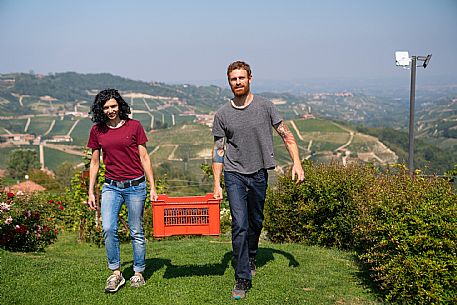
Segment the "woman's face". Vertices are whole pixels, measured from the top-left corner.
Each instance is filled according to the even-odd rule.
[[[118,102],[113,98],[109,99],[111,100],[106,101],[103,107],[103,111],[104,113],[108,118],[111,121],[117,120],[119,113],[119,109]]]

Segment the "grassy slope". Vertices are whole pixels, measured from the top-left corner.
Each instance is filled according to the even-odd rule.
[[[127,285],[116,294],[108,295],[103,292],[104,282],[109,273],[106,268],[105,249],[85,244],[78,244],[73,234],[66,234],[60,237],[57,243],[49,247],[46,253],[12,253],[0,250],[0,294],[3,304],[133,304],[137,303],[158,304],[225,304],[230,302],[230,292],[233,286],[234,271],[231,265],[231,246],[229,238],[189,238],[178,240],[153,241],[148,243],[147,252],[146,286],[135,290]],[[363,281],[350,253],[329,249],[293,244],[272,244],[268,242],[261,242],[258,257],[258,272],[253,281],[254,288],[250,291],[244,304],[379,304],[376,295],[363,285]],[[123,244],[120,251],[123,259],[122,270],[125,277],[131,277],[132,253],[130,244]]]
[[[44,148],[45,162],[45,166],[50,169],[52,170],[56,170],[62,163],[67,162],[71,163],[72,164],[78,164],[82,162],[83,162],[83,160],[81,156],[69,154],[65,153],[65,152],[50,148],[46,147]]]

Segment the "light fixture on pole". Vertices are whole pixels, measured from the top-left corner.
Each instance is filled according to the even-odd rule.
[[[396,66],[411,67],[411,75],[410,98],[410,108],[409,131],[409,139],[408,162],[408,166],[410,174],[414,174],[414,165],[413,161],[414,155],[414,117],[415,95],[416,67],[417,61],[423,61],[422,67],[426,68],[428,65],[432,55],[430,54],[426,56],[413,56],[412,55],[410,59],[408,52],[402,51],[395,52]]]

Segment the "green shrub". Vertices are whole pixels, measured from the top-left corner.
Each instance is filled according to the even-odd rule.
[[[281,242],[286,241],[301,242],[356,250],[360,259],[370,271],[372,278],[390,303],[411,304],[457,304],[457,270],[457,197],[447,179],[412,177],[403,169],[381,173],[366,165],[352,165],[345,167],[336,164],[324,165],[314,165],[307,162],[304,166],[305,172],[305,181],[297,186],[288,176],[281,176],[275,186],[268,191],[265,213],[266,218],[265,227],[272,241]]]
[[[386,295],[386,300],[390,302],[417,304],[453,304],[457,302],[456,290],[457,284],[456,261],[457,238],[457,198],[447,180],[439,178],[413,178],[405,171],[393,175],[388,173],[378,176],[375,183],[358,197],[358,208],[360,212],[359,224],[354,232],[358,250],[361,259],[369,268],[372,272],[372,276]]]
[[[91,210],[88,205],[88,197],[89,173],[87,169],[86,171],[76,171],[71,181],[71,188],[67,190],[67,194],[72,197],[71,206],[70,206],[72,218],[68,226],[72,231],[77,231],[79,240],[93,243],[99,246],[103,246],[103,239],[100,210]],[[100,169],[100,173],[97,179],[95,194],[100,194],[104,179],[104,165],[101,164]],[[100,192],[96,193],[98,189]]]
[[[305,174],[305,181],[298,185],[287,175],[280,176],[277,184],[273,189],[269,189],[265,209],[266,219],[265,226],[271,240],[279,242],[283,241],[302,242],[327,246],[337,246],[341,248],[351,248],[353,244],[353,230],[357,223],[358,213],[354,199],[358,193],[362,192],[370,182],[369,177],[373,177],[374,173],[373,167],[352,165],[346,167],[337,164],[323,165],[314,165],[305,162],[304,166]]]
[[[2,192],[0,195],[0,247],[10,251],[20,251],[27,252],[40,251],[44,250],[46,246],[53,243],[57,237],[58,231],[58,227],[60,215],[64,209],[64,205],[62,202],[45,199],[46,194],[20,195],[16,195],[12,193],[6,193]]]

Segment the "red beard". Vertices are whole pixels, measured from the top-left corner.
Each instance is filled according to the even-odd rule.
[[[248,94],[250,89],[248,84],[247,86],[233,87],[232,86],[232,91],[235,96],[238,97],[244,96]]]

